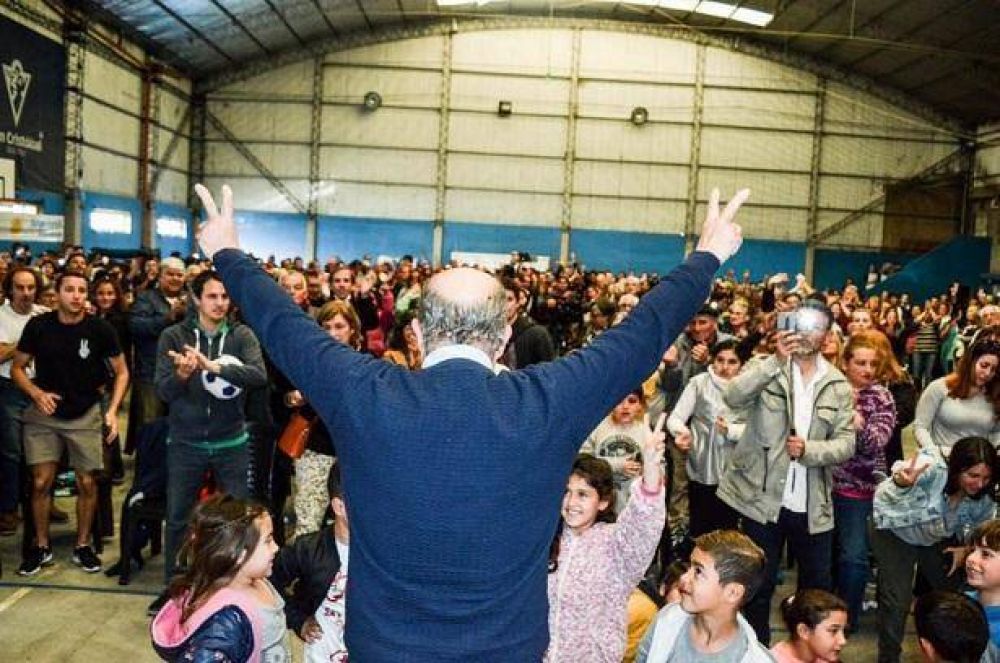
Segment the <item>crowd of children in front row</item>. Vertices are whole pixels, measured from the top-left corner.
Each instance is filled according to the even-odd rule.
[[[764,579],[765,557],[759,546],[735,529],[720,529],[695,536],[689,563],[674,563],[658,590],[632,591],[645,585],[644,574],[664,525],[663,417],[653,428],[641,426],[641,469],[616,517],[616,481],[609,463],[581,453],[569,477],[550,559],[549,588],[551,641],[546,661],[630,661],[656,663],[691,661],[805,663],[838,661],[847,640],[848,606],[841,598],[819,589],[801,589],[780,605],[789,637],[768,650],[739,612]],[[347,662],[348,652],[343,637],[349,551],[348,515],[342,493],[339,464],[334,464],[328,480],[333,526],[299,539],[280,552],[273,539],[271,519],[265,508],[222,494],[195,509],[188,544],[189,569],[171,586],[171,600],[151,623],[154,648],[163,659],[173,661],[291,661],[286,625],[304,641],[306,661]],[[963,559],[969,593],[931,591],[917,599],[914,610],[919,649],[925,661],[1000,662],[1000,519],[975,517],[992,510],[992,476],[981,477],[984,463],[964,467],[984,454],[995,465],[996,455],[983,439],[967,438],[958,442],[947,462],[919,457],[898,464],[875,498],[876,536],[893,536],[904,546],[906,526],[891,520],[894,511],[879,506],[921,501],[930,511],[939,494],[969,508],[948,511],[966,523],[977,522],[962,550],[954,550],[957,562]]]

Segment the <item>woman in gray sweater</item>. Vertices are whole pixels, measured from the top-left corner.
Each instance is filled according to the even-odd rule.
[[[996,448],[1000,443],[1000,380],[997,375],[1000,364],[1000,341],[985,339],[974,345],[962,358],[955,371],[930,383],[923,392],[918,403],[914,423],[914,434],[921,448],[934,451],[946,458],[957,439],[975,436],[986,437]]]

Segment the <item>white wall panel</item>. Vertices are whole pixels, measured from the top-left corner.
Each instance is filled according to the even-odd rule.
[[[763,239],[783,241],[800,242],[804,241],[808,210],[794,210],[752,205],[745,205],[740,211],[739,222],[743,230],[743,237],[750,239]],[[705,217],[707,207],[705,203],[700,203],[695,214],[696,228],[700,226]]]
[[[590,77],[609,78],[626,81],[653,81],[694,83],[696,45],[690,42],[667,40],[656,37],[603,31],[583,31],[581,38],[580,77]]]
[[[748,127],[813,131],[815,108],[815,96],[806,94],[706,88],[704,92],[704,107],[703,120],[704,124],[734,125]]]
[[[926,121],[865,93],[832,81],[827,85],[825,116],[826,129],[861,134],[888,135],[902,137],[949,140],[950,136],[946,133],[935,128]]]
[[[183,136],[179,136],[178,141],[166,165],[187,171],[189,164],[190,140]],[[162,129],[158,129],[158,151],[156,157],[157,161],[162,161],[170,142],[174,137],[175,133]]]
[[[727,199],[741,188],[749,188],[751,192],[751,203],[758,205],[771,205],[808,207],[810,175],[806,174],[799,175],[791,174],[775,174],[711,168],[703,168],[700,172],[698,187],[698,196],[700,200],[707,200],[712,189],[718,188],[723,199]]]
[[[233,96],[247,95],[252,96],[258,96],[262,94],[281,95],[296,95],[311,99],[313,68],[313,61],[309,59],[301,62],[290,64],[275,70],[263,73],[245,80],[236,82],[226,86],[223,90],[225,94]]]
[[[137,197],[138,179],[137,171],[138,162],[133,159],[122,157],[97,150],[86,146],[82,146],[81,162],[83,171],[82,186],[83,190],[133,197]]]
[[[582,195],[574,197],[573,206],[574,228],[583,229],[614,230],[627,230],[656,233],[684,233],[685,202],[678,202],[617,198],[598,198]]]
[[[452,75],[451,108],[458,110],[473,110],[486,111],[495,113],[500,100],[511,101],[514,115],[521,113],[554,114],[565,115],[568,107],[570,83],[567,79],[555,78],[514,77],[497,74],[468,74],[456,73]]]
[[[453,36],[453,69],[457,71],[465,70],[528,73],[544,75],[568,75],[570,71],[572,47],[572,34],[565,30],[508,30],[458,33]]]
[[[707,85],[730,86],[749,88],[805,90],[811,91],[816,89],[816,77],[807,72],[774,62],[718,48],[708,47],[706,52],[705,69],[705,80]]]
[[[878,181],[868,178],[852,178],[828,176],[823,175],[820,179],[819,188],[819,208],[848,209],[857,209],[866,205],[871,201],[883,194],[884,190]]]
[[[365,96],[370,90],[379,93],[385,106],[401,105],[422,107],[435,109],[439,108],[441,75],[436,71],[398,70],[373,68],[360,65],[338,65],[324,67],[324,100],[351,103],[361,105]]]
[[[393,186],[344,183],[335,183],[332,187],[326,186],[320,200],[320,213],[329,215],[362,216],[384,218],[421,220],[433,219],[434,215],[436,193],[434,188],[426,187]]]
[[[278,177],[307,179],[309,174],[309,146],[256,144],[246,147]],[[217,142],[212,144],[206,156],[206,172],[214,174],[249,175],[257,176],[258,172],[233,146],[226,143]]]
[[[862,138],[835,136],[825,136],[823,145],[821,165],[821,172],[828,173],[864,174],[874,177],[884,176],[905,177],[913,175],[951,153],[954,148],[948,145],[913,143],[901,140],[879,140]]]
[[[840,232],[830,237],[826,242],[831,244],[874,248],[881,247],[883,231],[883,218],[880,212],[865,215]],[[836,223],[846,216],[842,213],[821,211],[818,215],[818,230],[821,231]]]
[[[694,91],[692,87],[646,83],[618,83],[607,81],[581,81],[579,89],[579,115],[585,117],[613,118],[627,123],[633,108],[640,106],[647,109],[651,121],[691,122],[694,111]]]
[[[436,149],[438,132],[439,114],[436,110],[413,110],[382,108],[375,112],[365,112],[355,107],[325,106],[322,113],[322,136],[324,142],[334,142],[360,146],[410,147]]]
[[[690,159],[691,127],[651,123],[637,128],[626,120],[612,121],[581,118],[577,124],[577,139],[576,154],[578,158],[647,161],[681,164],[687,164]]]
[[[291,103],[276,104],[259,102],[227,102],[210,99],[207,108],[231,132],[241,140],[275,140],[308,142],[310,134],[311,110],[309,104]]]
[[[562,161],[533,159],[529,157],[507,157],[464,154],[451,154],[448,163],[448,186],[508,189],[530,192],[549,193],[561,193],[563,189],[564,166]]]
[[[206,176],[204,184],[212,191],[219,191],[223,184],[227,184],[232,188],[235,200],[239,209],[273,212],[298,213],[282,194],[263,178],[230,178]],[[285,179],[284,184],[304,202],[308,199],[308,182],[304,180],[291,180]]]
[[[548,156],[561,156],[565,153],[566,135],[566,118],[527,117],[514,115],[508,117],[458,112],[452,112],[449,123],[449,149],[461,151],[466,150],[490,153]]]
[[[736,129],[709,127],[704,127],[702,132],[701,159],[702,163],[717,166],[740,168],[763,168],[808,172],[811,166],[812,136],[805,134],[793,134],[774,131],[751,131]]]
[[[574,194],[596,194],[608,196],[667,198],[686,200],[689,169],[685,167],[582,161],[575,164],[574,181]]]
[[[138,155],[139,149],[139,120],[135,118],[84,97],[82,107],[83,129],[83,137],[85,141],[132,155]]]
[[[163,171],[160,176],[156,192],[154,192],[155,200],[175,203],[177,204],[186,205],[189,198],[190,189],[188,175],[170,171]]]
[[[320,152],[320,174],[322,179],[335,181],[342,179],[376,182],[408,183],[421,184],[433,187],[435,182],[437,154],[432,152],[398,151],[349,147],[323,147]]]
[[[490,223],[503,223],[517,225],[555,227],[559,226],[562,214],[562,195],[459,190],[449,190],[447,194],[447,205],[446,218],[457,222]]]
[[[424,38],[404,40],[393,42],[386,42],[328,54],[325,58],[325,62],[336,63],[364,64],[369,63],[440,69],[442,61],[443,45],[443,36],[434,36]]]
[[[131,71],[118,66],[98,55],[88,51],[86,55],[84,85],[85,92],[133,113],[139,114],[141,103],[140,99],[141,83],[139,76]]]

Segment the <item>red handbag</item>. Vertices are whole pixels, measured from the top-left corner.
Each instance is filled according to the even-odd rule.
[[[315,420],[308,418],[299,412],[293,412],[278,441],[278,446],[280,450],[292,459],[299,459],[305,451]]]

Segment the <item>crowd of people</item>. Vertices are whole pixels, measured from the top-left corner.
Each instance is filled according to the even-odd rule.
[[[640,661],[833,661],[861,624],[866,588],[876,579],[878,660],[898,661],[913,596],[920,649],[929,660],[1000,660],[1000,520],[994,519],[1000,436],[1000,308],[991,295],[957,284],[927,302],[911,302],[906,292],[871,295],[850,280],[840,289],[815,290],[800,276],[716,273],[740,242],[718,230],[683,265],[666,276],[582,270],[572,264],[544,272],[515,258],[495,273],[456,264],[436,268],[406,256],[392,262],[250,259],[217,238],[204,257],[134,257],[124,261],[73,247],[61,253],[0,258],[3,286],[0,332],[0,535],[14,534],[28,507],[37,533],[18,572],[29,577],[55,561],[49,535],[53,482],[63,462],[76,471],[78,536],[71,560],[89,573],[104,565],[89,543],[96,505],[95,477],[124,480],[124,460],[145,426],[167,421],[165,591],[150,607],[154,647],[168,661],[210,650],[229,660],[287,660],[289,628],[304,641],[309,661],[386,660],[405,650],[417,660],[455,660]],[[797,590],[779,601],[788,639],[773,643],[770,618],[787,551],[797,570]],[[708,219],[729,233],[739,201]],[[919,448],[905,459],[901,431],[910,425]],[[208,216],[219,225],[228,219],[210,203]],[[207,475],[216,496],[204,499]]]

